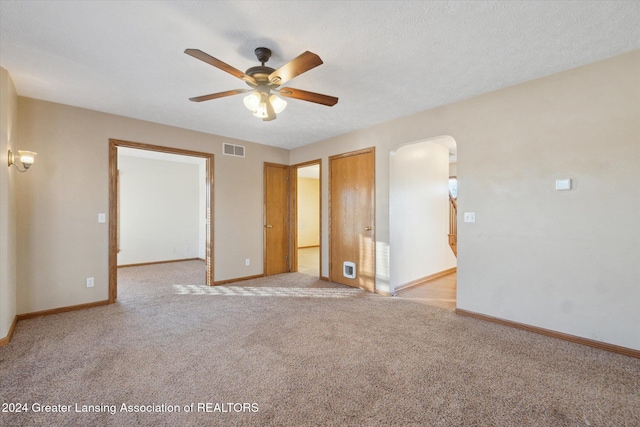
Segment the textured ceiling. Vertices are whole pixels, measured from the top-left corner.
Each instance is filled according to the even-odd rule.
[[[636,1],[489,1],[188,1],[0,1],[0,65],[9,71],[20,95],[286,148],[296,147],[609,57],[640,48],[640,2]],[[306,50],[319,54],[324,64],[292,80],[287,86],[340,97],[339,103],[332,108],[293,99],[274,122],[262,122],[244,108],[241,95],[194,104],[187,98],[246,86],[241,80],[182,53],[186,47],[200,49],[243,71],[258,64],[252,50],[260,45],[271,48],[274,53],[268,65],[277,68]]]

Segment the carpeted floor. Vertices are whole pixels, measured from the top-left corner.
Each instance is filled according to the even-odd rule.
[[[18,322],[11,344],[0,349],[1,426],[97,425],[162,425],[395,426],[562,426],[566,425],[640,426],[640,360],[462,316],[440,308],[397,298],[384,297],[294,273],[209,288],[204,285],[204,265],[196,261],[121,269],[119,273],[119,299],[117,304]],[[103,412],[75,412],[97,408]],[[51,412],[69,408],[67,413]]]

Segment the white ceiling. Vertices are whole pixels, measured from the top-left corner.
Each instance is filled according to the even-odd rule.
[[[640,2],[636,1],[180,1],[1,1],[0,6],[0,65],[9,71],[20,95],[286,148],[292,148],[540,77],[640,48]],[[320,55],[324,64],[293,79],[287,86],[337,96],[340,102],[332,108],[293,99],[274,122],[262,122],[244,108],[241,95],[198,103],[188,101],[189,97],[247,87],[241,80],[183,53],[185,48],[197,48],[243,71],[258,64],[252,50],[260,45],[272,49],[273,55],[267,65],[276,68],[307,50]]]

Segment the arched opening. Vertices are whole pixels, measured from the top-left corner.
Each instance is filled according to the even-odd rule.
[[[426,284],[455,272],[457,264],[455,248],[451,246],[451,229],[450,220],[457,217],[456,213],[452,213],[449,185],[450,177],[457,175],[456,162],[456,141],[448,135],[403,145],[390,154],[390,193],[389,197],[390,213],[390,286],[393,295],[405,290],[401,296],[408,295],[408,290]],[[419,298],[426,302],[455,309],[455,286],[447,291],[439,291],[429,297]]]

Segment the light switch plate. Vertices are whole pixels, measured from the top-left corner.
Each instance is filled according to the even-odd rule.
[[[98,222],[101,223],[105,223],[106,221],[106,214],[104,213],[99,213],[98,216]]]
[[[475,212],[465,212],[464,215],[464,222],[467,223],[475,223]]]
[[[571,179],[556,179],[555,184],[555,188],[557,191],[564,190],[570,190],[571,188]]]

